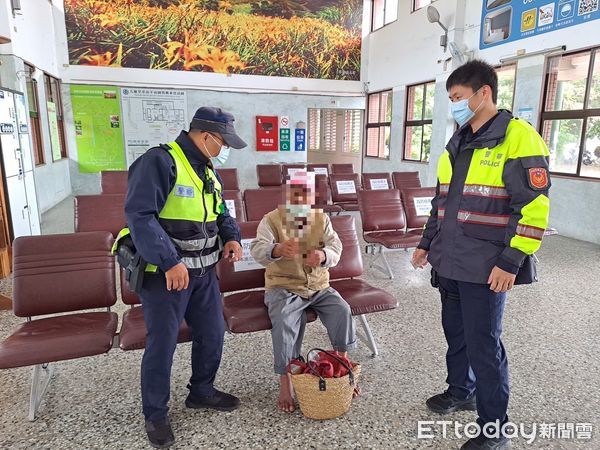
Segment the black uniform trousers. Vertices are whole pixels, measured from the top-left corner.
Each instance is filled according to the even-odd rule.
[[[504,346],[500,338],[502,331],[502,320],[507,293],[495,293],[485,284],[462,282],[439,277],[440,288],[454,295],[449,298],[442,293],[442,324],[448,347],[446,358],[448,375],[447,380],[450,394],[464,400],[475,393],[480,426],[498,421],[501,426],[507,421],[507,410],[509,398],[509,386],[508,363]]]
[[[221,361],[224,335],[224,322],[218,281],[214,269],[201,277],[190,276],[188,289],[179,291],[173,290],[167,291],[164,275],[146,275],[140,294],[147,331],[146,345],[141,366],[141,384],[143,411],[146,421],[156,421],[167,417],[170,394],[170,381],[172,364],[181,322],[184,318],[191,329],[193,338],[191,356],[192,374],[190,380],[190,390],[194,395],[209,396],[215,393],[213,383]]]

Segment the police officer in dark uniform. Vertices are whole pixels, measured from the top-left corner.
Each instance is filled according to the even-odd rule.
[[[440,289],[442,300],[442,324],[448,345],[446,356],[449,390],[429,398],[426,403],[431,410],[443,414],[459,410],[477,410],[481,433],[464,444],[462,449],[502,450],[510,447],[510,441],[500,432],[508,420],[507,412],[509,396],[508,365],[505,349],[501,339],[502,323],[506,294],[514,285],[535,282],[534,260],[548,222],[549,202],[548,150],[542,138],[530,124],[513,117],[510,112],[497,110],[497,76],[493,67],[482,61],[474,60],[456,69],[449,77],[446,85],[452,104],[452,114],[460,127],[448,143],[438,165],[438,182],[430,216],[421,241],[413,256],[413,265],[420,268],[431,262],[433,284]]]
[[[148,264],[140,292],[147,332],[147,340],[141,368],[141,389],[146,431],[151,445],[156,448],[166,448],[175,441],[168,417],[168,407],[172,361],[181,322],[184,318],[192,331],[192,374],[188,385],[189,393],[185,403],[188,408],[210,408],[229,412],[240,405],[239,399],[212,386],[221,361],[224,333],[224,325],[219,287],[214,267],[223,254],[232,262],[241,259],[240,232],[236,220],[229,215],[221,194],[224,188],[212,164],[224,161],[229,147],[239,149],[247,146],[234,129],[232,115],[218,108],[202,107],[195,114],[188,132],[182,131],[175,141],[149,150],[132,164],[129,175],[125,212],[128,226],[118,237],[130,234],[136,249]]]

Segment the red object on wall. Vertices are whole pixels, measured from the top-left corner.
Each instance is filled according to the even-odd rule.
[[[259,151],[278,151],[279,147],[279,143],[278,116],[256,116],[256,149]]]

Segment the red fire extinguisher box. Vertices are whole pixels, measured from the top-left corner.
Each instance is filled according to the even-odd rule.
[[[259,151],[278,151],[279,144],[278,139],[279,134],[278,127],[278,116],[256,116],[256,149]]]

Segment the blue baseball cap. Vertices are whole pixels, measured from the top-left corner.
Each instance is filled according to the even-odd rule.
[[[236,149],[240,149],[246,147],[247,143],[238,136],[235,130],[233,123],[235,120],[233,115],[219,108],[211,107],[201,107],[196,112],[190,124],[190,129],[197,129],[203,131],[219,133],[227,146]]]

